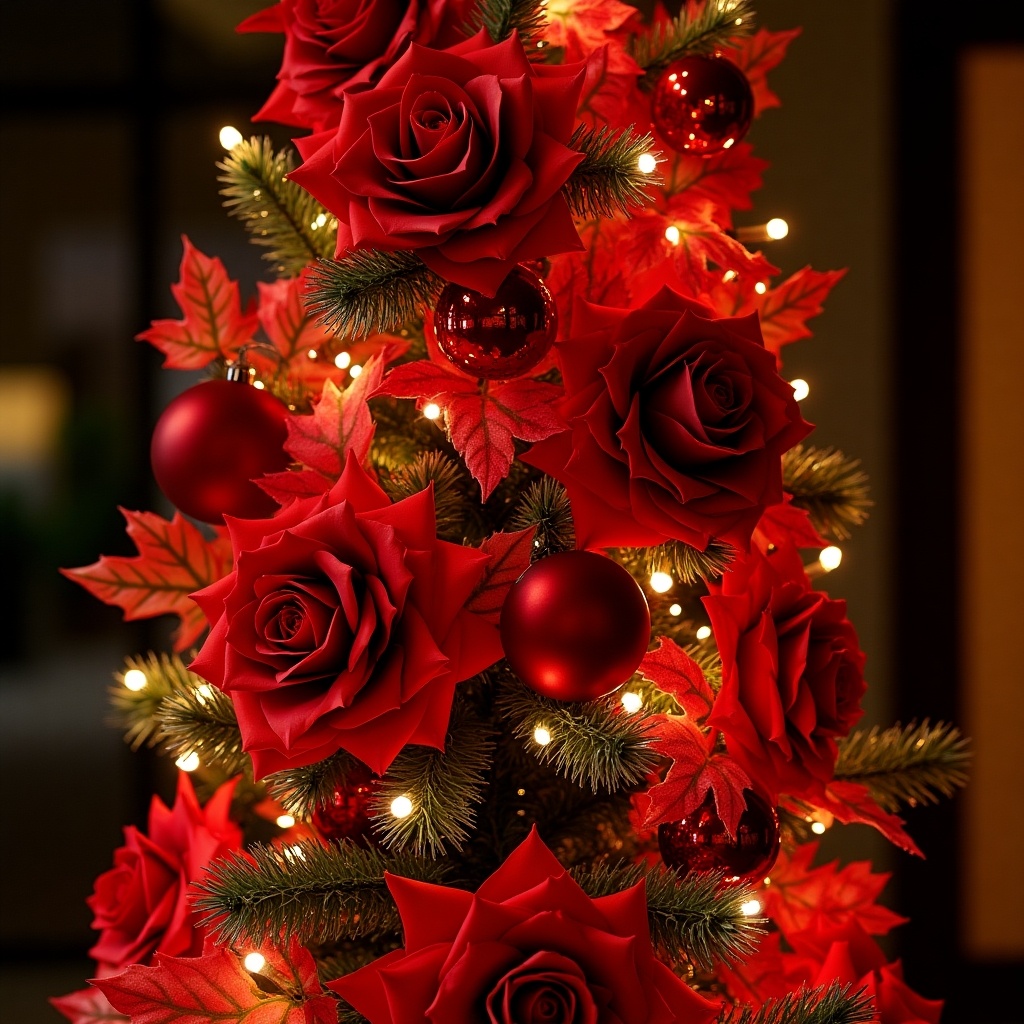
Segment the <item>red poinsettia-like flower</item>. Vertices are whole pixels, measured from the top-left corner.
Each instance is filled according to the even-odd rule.
[[[393,504],[351,452],[338,482],[324,496],[297,500],[269,520],[227,520],[236,561],[233,573],[194,596],[213,628],[191,668],[232,697],[245,749],[251,754],[257,776],[318,761],[344,748],[381,773],[408,742],[443,747],[456,683],[493,664],[502,654],[497,629],[464,607],[484,574],[489,557],[481,551],[437,539],[432,489]]]
[[[837,753],[836,738],[847,734],[863,713],[859,703],[867,687],[863,677],[864,658],[854,629],[846,615],[846,604],[812,588],[795,545],[783,543],[765,554],[756,545],[750,554],[736,561],[704,600],[722,659],[722,685],[707,723],[723,732],[729,752],[751,777],[776,795],[782,792],[807,799],[822,795],[833,774]]]
[[[281,0],[277,4],[244,20],[238,31],[283,32],[286,38],[277,86],[254,120],[268,120],[318,131],[338,124],[346,93],[370,87],[413,41],[424,46],[446,47],[462,39],[459,29],[466,19],[469,6],[464,0]]]
[[[583,65],[531,65],[516,34],[494,46],[483,31],[444,52],[412,44],[371,90],[348,96],[338,128],[296,142],[305,161],[291,176],[338,217],[338,256],[351,249],[412,250],[432,269],[447,279],[491,295],[517,262],[582,248],[561,189],[583,156],[568,147],[583,80]]]
[[[582,546],[652,545],[676,538],[703,550],[713,537],[745,548],[765,507],[782,501],[781,455],[812,429],[801,417],[790,385],[778,375],[774,356],[765,350],[755,316],[717,319],[710,309],[664,288],[637,310],[615,309],[579,303],[574,316],[573,336],[556,346],[568,396],[560,409],[571,428],[533,446],[524,459],[565,484]]]
[[[131,825],[124,830],[125,844],[114,853],[114,868],[100,875],[88,903],[94,914],[93,926],[102,933],[90,953],[98,962],[101,976],[134,964],[147,964],[156,951],[170,955],[196,956],[202,951],[203,933],[197,927],[187,899],[189,884],[201,877],[212,860],[241,847],[241,831],[228,817],[235,783],[222,785],[204,808],[200,806],[187,774],[180,773],[175,803],[169,810],[157,796],[151,802],[147,835]]]
[[[406,946],[329,985],[374,1024],[413,1020],[437,1022],[488,1021],[494,1024],[704,1024],[715,1016],[716,1008],[695,993],[653,955],[643,883],[617,894],[595,899],[585,896],[534,831],[475,893],[388,875],[387,881],[403,920]]]

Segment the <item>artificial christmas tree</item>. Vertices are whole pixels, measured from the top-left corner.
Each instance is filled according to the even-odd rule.
[[[834,820],[872,824],[905,850],[917,851],[894,812],[962,783],[966,753],[955,729],[940,725],[857,732],[865,662],[844,606],[814,587],[803,559],[863,519],[868,499],[855,460],[802,443],[811,429],[780,369],[782,346],[800,337],[838,275],[802,270],[770,288],[776,269],[732,231],[731,210],[748,206],[762,166],[738,137],[695,151],[661,138],[650,92],[684,60],[731,62],[757,104],[789,37],[753,30],[753,12],[743,0],[712,0],[646,25],[627,4],[411,3],[401,16],[372,2],[354,11],[310,0],[285,0],[245,24],[286,34],[280,84],[260,114],[312,131],[295,142],[302,162],[258,139],[236,145],[222,167],[227,203],[275,265],[253,318],[221,265],[187,243],[178,295],[184,316],[144,332],[173,368],[223,365],[252,350],[252,382],[287,403],[286,469],[274,467],[282,442],[232,430],[241,466],[258,446],[259,486],[277,510],[261,519],[211,513],[212,528],[128,512],[138,558],[108,558],[68,574],[133,618],[170,612],[181,618],[174,654],[129,659],[115,700],[133,740],[162,745],[215,796],[201,813],[221,822],[216,836],[167,855],[157,805],[148,837],[136,831],[92,900],[104,938],[115,924],[134,956],[99,960],[96,988],[55,1001],[69,1019],[578,1022],[698,1021],[735,1013],[765,1021],[933,1020],[936,1006],[911,992],[871,939],[895,923],[874,901],[880,886],[866,865],[806,869],[807,840]],[[270,796],[277,835],[255,842]],[[818,912],[803,918],[809,880]],[[219,821],[233,792],[235,825]]]

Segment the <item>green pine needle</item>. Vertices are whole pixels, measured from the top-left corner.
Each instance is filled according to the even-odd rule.
[[[134,751],[145,745],[152,747],[164,741],[165,735],[156,715],[163,701],[173,694],[193,691],[204,684],[204,680],[189,671],[179,655],[150,653],[126,658],[124,670],[115,676],[118,684],[109,690],[115,725],[125,729],[125,739]],[[125,674],[132,670],[142,672],[146,681],[142,689],[128,689],[124,684]]]
[[[459,541],[464,537],[470,490],[469,479],[462,465],[438,450],[419,453],[411,464],[399,467],[388,476],[382,476],[382,485],[392,501],[398,501],[418,493],[433,485],[436,523],[438,536],[451,541]]]
[[[512,532],[536,527],[535,543],[532,560],[575,548],[575,532],[569,500],[564,486],[548,476],[533,481],[521,496],[508,527]]]
[[[528,53],[532,50],[544,49],[544,40],[533,41],[533,36],[543,31],[546,23],[545,0],[478,0],[476,8],[466,27],[467,35],[475,34],[482,26],[494,42],[500,42],[516,31]]]
[[[198,686],[167,696],[154,715],[163,733],[165,744],[175,758],[194,752],[204,767],[216,768],[231,776],[247,771],[251,765],[249,757],[242,748],[242,741],[233,705],[229,697],[217,689],[198,679]]]
[[[738,553],[730,544],[711,538],[706,549],[702,550],[680,541],[670,541],[664,544],[644,549],[645,562],[643,572],[645,577],[656,571],[668,571],[677,581],[689,586],[701,581],[709,581],[717,579],[726,571]]]
[[[647,188],[661,184],[661,179],[656,174],[646,173],[640,169],[639,160],[643,154],[652,154],[655,143],[651,134],[638,135],[633,133],[633,125],[623,131],[606,126],[596,130],[581,124],[575,130],[568,144],[570,148],[586,154],[562,188],[574,217],[584,220],[627,214],[650,203]]]
[[[331,757],[316,763],[273,773],[265,778],[270,795],[280,803],[286,812],[301,820],[308,820],[318,807],[330,805],[337,788],[345,787],[348,774],[359,764],[355,758],[343,750]]]
[[[834,447],[819,448],[812,445],[797,444],[783,455],[783,485],[785,490],[793,496],[793,504],[807,511],[815,528],[821,533],[837,540],[845,540],[851,536],[850,528],[863,524],[873,503],[869,498],[868,477],[860,468],[860,461],[849,457]]]
[[[865,1024],[875,1018],[873,1002],[863,989],[851,993],[852,986],[834,982],[828,986],[809,990],[805,989],[768,1002],[756,1010],[750,1006],[728,1008],[718,1019],[718,1024]]]

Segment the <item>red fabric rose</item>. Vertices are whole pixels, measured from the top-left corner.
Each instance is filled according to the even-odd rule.
[[[704,601],[722,660],[722,684],[707,723],[724,733],[728,750],[748,774],[776,796],[781,792],[809,799],[821,794],[832,778],[837,754],[836,738],[847,734],[863,713],[859,703],[867,687],[863,678],[864,658],[854,629],[846,616],[846,604],[812,588],[795,546],[782,544],[766,554],[756,548],[734,563]]]
[[[189,884],[202,876],[211,860],[241,848],[242,832],[228,817],[235,783],[224,783],[204,807],[200,807],[188,776],[181,772],[174,806],[170,809],[154,796],[149,812],[148,835],[129,825],[124,831],[125,844],[114,853],[114,867],[97,878],[94,891],[87,901],[94,914],[93,926],[102,933],[90,953],[98,962],[101,976],[132,965],[148,963],[155,951],[174,956],[200,955],[204,934],[197,928],[187,900]]]
[[[716,319],[712,311],[665,288],[635,311],[579,303],[574,314],[574,336],[556,345],[567,394],[561,409],[571,428],[535,445],[523,458],[566,485],[581,546],[644,546],[677,539],[704,550],[712,537],[745,548],[765,507],[782,501],[781,455],[812,429],[802,418],[790,385],[777,375],[775,356],[765,350],[755,315]]]
[[[592,899],[572,880],[534,831],[475,893],[388,875],[386,880],[403,919],[406,946],[329,985],[374,1024],[423,1021],[439,1024],[468,1021],[496,1024],[704,1024],[715,1016],[716,1008],[695,993],[652,954],[643,883],[615,895]]]
[[[284,32],[285,48],[276,88],[253,120],[268,120],[318,131],[338,124],[346,92],[369,88],[413,41],[424,46],[443,47],[459,42],[470,5],[462,0],[281,0],[277,4],[246,19],[239,26],[239,31]]]
[[[345,748],[377,772],[385,771],[404,744],[412,743],[443,747],[456,683],[493,664],[502,654],[497,628],[464,609],[490,558],[481,551],[437,539],[432,488],[393,504],[350,453],[341,477],[325,496],[296,500],[269,520],[227,520],[236,564],[230,575],[193,596],[213,627],[191,669],[232,697],[245,749],[252,755],[256,777],[321,760]]]
[[[352,249],[414,250],[430,268],[445,278],[491,295],[516,262],[582,248],[561,188],[583,156],[566,145],[572,132],[584,74],[583,65],[531,65],[516,35],[494,46],[482,33],[443,52],[412,44],[371,90],[348,96],[337,129],[296,141],[305,161],[291,176],[339,218],[337,255]]]

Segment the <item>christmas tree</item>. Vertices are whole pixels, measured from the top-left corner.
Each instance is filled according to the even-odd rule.
[[[950,794],[964,782],[967,753],[956,729],[940,722],[861,728],[865,658],[844,607],[818,585],[871,505],[858,460],[809,440],[799,384],[783,377],[784,346],[804,337],[842,271],[781,273],[760,249],[787,232],[784,222],[734,228],[733,211],[750,209],[765,166],[743,139],[754,117],[779,103],[767,81],[797,32],[760,29],[746,0],[713,0],[646,17],[621,2],[443,0],[339,9],[313,0],[283,0],[240,26],[285,35],[279,80],[257,117],[299,129],[294,151],[259,137],[231,139],[219,174],[226,207],[264,251],[273,273],[250,305],[220,259],[184,240],[175,319],[157,320],[142,334],[172,370],[211,369],[162,412],[152,440],[153,474],[175,513],[125,512],[137,556],[110,556],[66,574],[131,619],[177,615],[173,650],[128,656],[112,697],[130,744],[167,750],[181,771],[172,807],[154,798],[146,827],[131,828],[93,892],[96,980],[54,1004],[70,1021],[619,1022],[936,1022],[942,1004],[913,992],[876,941],[902,920],[876,901],[886,880],[865,862],[815,864],[816,838],[834,823],[870,825],[907,853],[919,853],[897,812]]]

